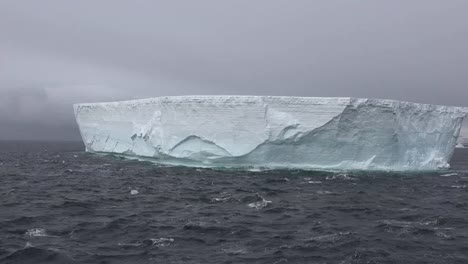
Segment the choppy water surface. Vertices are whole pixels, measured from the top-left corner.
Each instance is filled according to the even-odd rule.
[[[456,150],[452,170],[436,173],[403,174],[399,173],[346,173],[291,171],[252,172],[240,171],[222,171],[176,167],[159,167],[152,164],[84,153],[80,143],[2,142],[0,148],[0,263],[468,263],[468,150]]]

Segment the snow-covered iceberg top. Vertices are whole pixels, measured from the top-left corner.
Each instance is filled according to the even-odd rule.
[[[210,167],[254,167],[277,168],[382,170],[431,170],[448,167],[448,162],[452,156],[463,121],[468,112],[468,108],[422,104],[390,100],[348,98],[249,96],[174,96],[117,102],[78,104],[74,105],[75,114],[87,152],[106,152],[153,158],[162,163]]]

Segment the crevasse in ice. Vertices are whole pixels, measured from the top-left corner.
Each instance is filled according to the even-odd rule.
[[[348,98],[247,96],[174,96],[116,102],[80,104],[74,105],[76,119],[87,151],[93,152],[116,153],[126,155],[151,158],[160,163],[208,167],[253,167],[276,168],[386,170],[430,170],[446,168],[456,145],[463,120],[468,112],[468,108],[421,104],[390,100]]]

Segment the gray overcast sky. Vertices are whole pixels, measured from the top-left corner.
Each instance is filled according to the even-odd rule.
[[[368,0],[354,1],[272,0],[152,1],[94,0],[90,1],[44,0],[39,1],[1,0],[0,5],[0,139],[80,139],[73,118],[72,103],[102,101],[169,95],[200,94],[231,94],[372,97],[451,105],[468,106],[468,0],[400,0],[384,1]]]

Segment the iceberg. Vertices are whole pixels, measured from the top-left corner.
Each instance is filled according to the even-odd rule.
[[[352,170],[381,170],[402,171],[435,170],[449,167],[448,163],[454,151],[464,118],[468,113],[468,108],[422,104],[391,100],[352,98],[293,97],[271,96],[173,96],[115,102],[74,104],[74,111],[81,135],[87,151],[98,153],[115,153],[126,156],[148,158],[159,163],[200,167],[325,169]]]

